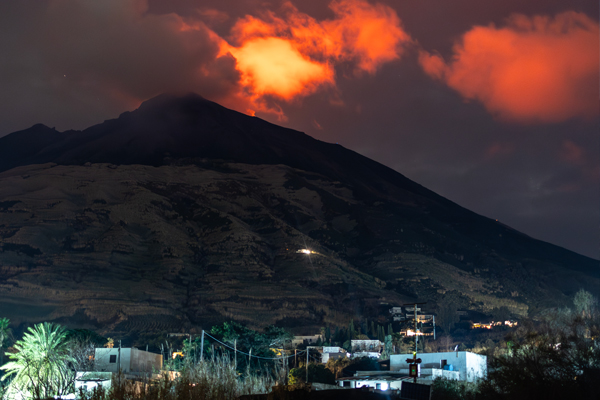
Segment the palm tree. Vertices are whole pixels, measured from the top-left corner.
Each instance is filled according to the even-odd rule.
[[[12,376],[8,389],[9,397],[12,392],[15,397],[21,397],[25,399],[38,399],[51,397],[68,393],[72,386],[74,376],[68,365],[74,361],[69,353],[67,332],[63,326],[45,322],[28,329],[28,333],[25,333],[23,339],[16,342],[14,346],[18,353],[6,353],[11,361],[0,367],[0,369],[7,371],[2,380]]]
[[[3,361],[3,356],[1,352],[4,345],[5,340],[7,339],[10,331],[8,327],[9,327],[9,323],[10,323],[8,318],[0,318],[0,362]]]

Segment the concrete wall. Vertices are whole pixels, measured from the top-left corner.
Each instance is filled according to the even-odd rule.
[[[123,373],[136,372],[141,372],[150,373],[154,371],[158,371],[162,369],[162,355],[152,353],[132,348],[122,348],[120,355],[120,368]],[[119,348],[95,348],[95,368],[99,371],[114,372],[118,372],[119,366]],[[110,362],[111,355],[115,356],[115,362]]]
[[[445,359],[448,365],[453,365],[454,371],[459,371],[460,375],[460,380],[465,380],[471,382],[479,378],[485,377],[487,373],[487,357],[469,352],[445,352],[441,353],[421,353],[416,356],[422,360],[421,366],[422,374],[425,369],[434,368],[440,368],[440,361]],[[390,371],[395,371],[408,370],[409,367],[406,358],[412,358],[412,354],[402,354],[400,355],[390,355]]]
[[[150,373],[156,371],[160,371],[162,367],[163,360],[161,355],[132,348],[130,355],[130,367],[131,371],[138,372],[143,372]]]
[[[119,348],[95,348],[95,369],[99,371],[112,372],[117,373],[119,368]],[[123,372],[128,372],[129,370],[130,362],[129,349],[122,347],[120,357],[120,367]],[[114,358],[115,362],[110,362],[111,356],[116,356],[112,358]]]

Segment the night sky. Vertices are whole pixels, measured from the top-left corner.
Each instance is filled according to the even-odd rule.
[[[532,236],[595,258],[600,258],[599,30],[597,1],[585,0],[558,1],[538,0],[379,0],[294,1],[260,0],[21,0],[0,2],[0,136],[41,123],[60,130],[84,128],[136,108],[143,101],[163,92],[195,92],[224,106],[299,130],[326,142],[336,142],[384,164],[465,207],[506,224]]]

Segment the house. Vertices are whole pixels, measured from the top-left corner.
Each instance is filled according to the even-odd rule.
[[[76,394],[80,392],[80,390],[88,391],[92,391],[97,388],[101,387],[105,390],[109,390],[111,386],[112,376],[112,372],[84,371],[82,372],[76,372],[76,376],[74,385]]]
[[[322,348],[321,363],[326,364],[330,359],[335,360],[340,359],[346,357],[346,351],[343,349],[339,347],[335,346],[325,346]]]
[[[96,370],[106,372],[113,372],[115,373],[120,371],[125,374],[138,375],[150,374],[161,370],[163,363],[163,356],[161,355],[133,348],[95,348],[95,366]]]
[[[353,377],[346,377],[335,380],[339,386],[351,389],[365,387],[369,387],[375,389],[384,391],[393,390],[400,390],[402,385],[402,381],[409,379],[408,374],[388,371],[357,371]]]
[[[351,340],[352,357],[363,357],[367,356],[373,358],[379,358],[380,356],[383,345],[379,340]]]
[[[400,314],[402,313],[402,308],[400,307],[393,307],[389,309],[389,313],[393,315]]]
[[[464,351],[456,352],[426,353],[420,353],[417,357],[421,359],[420,370],[421,379],[432,380],[439,376],[464,381],[472,382],[487,375],[487,357],[482,355]],[[409,365],[405,360],[413,358],[412,354],[390,355],[390,371],[395,371],[408,374],[409,369]]]
[[[293,347],[296,347],[301,344],[311,345],[315,345],[320,339],[322,342],[323,338],[322,335],[318,334],[317,335],[305,336],[294,336],[294,337],[291,342]]]

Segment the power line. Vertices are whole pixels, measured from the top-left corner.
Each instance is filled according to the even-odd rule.
[[[281,360],[287,358],[293,357],[296,355],[292,355],[283,357],[270,358],[252,355],[248,353],[243,352],[234,348],[227,344],[215,338],[208,334],[208,333],[204,332],[204,336],[205,335],[211,338],[217,342],[230,349],[234,351],[248,356],[251,357],[262,359],[271,360]]]

